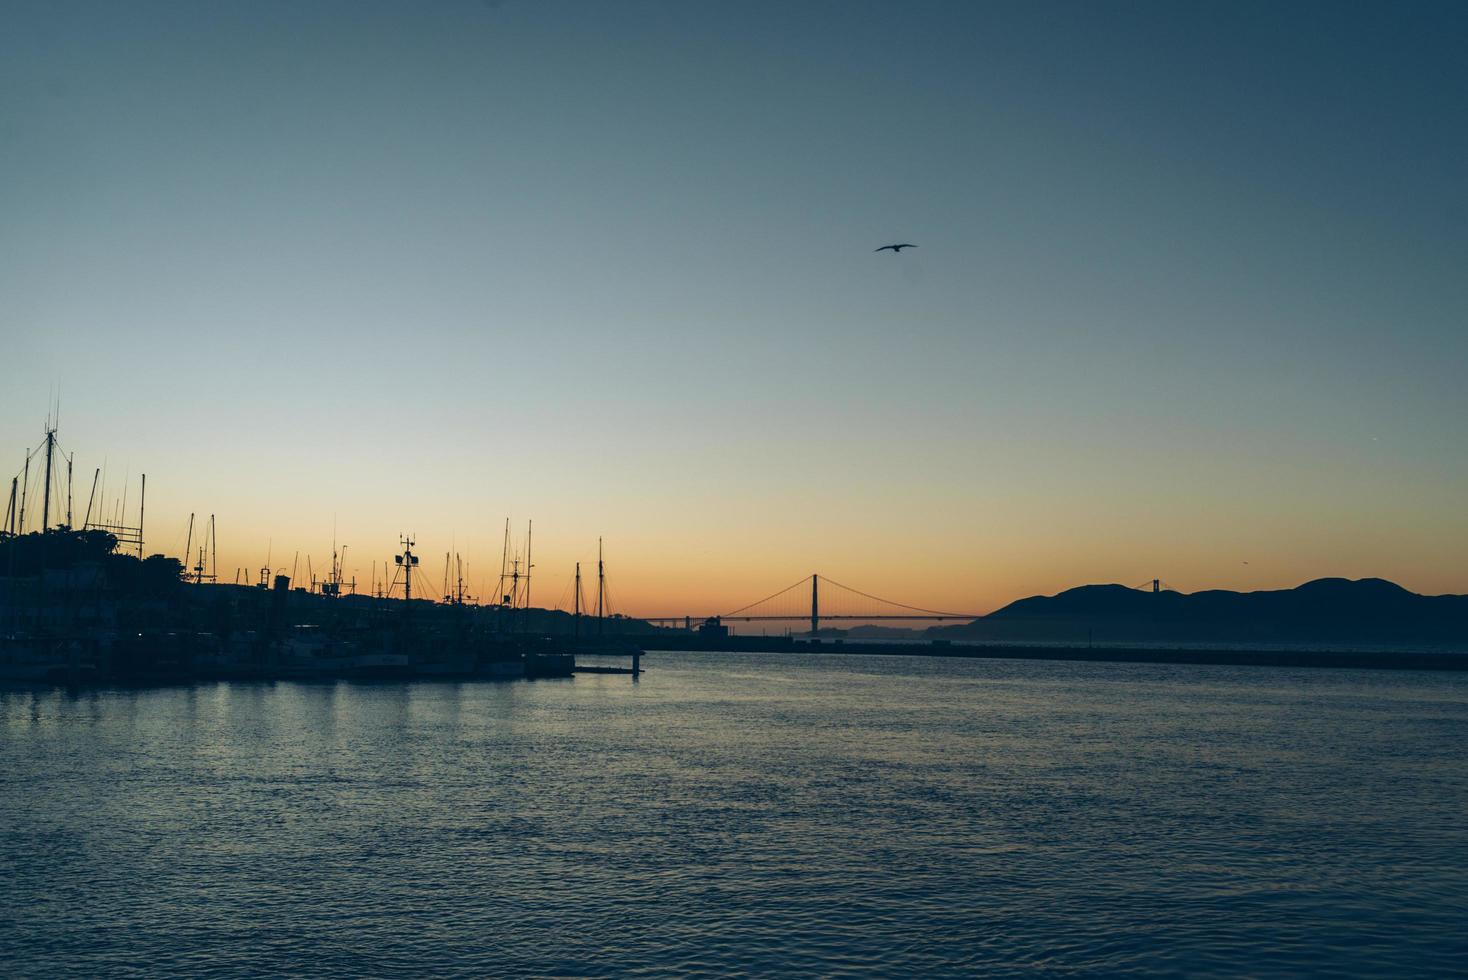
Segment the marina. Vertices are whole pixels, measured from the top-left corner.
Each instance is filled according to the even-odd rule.
[[[577,560],[556,609],[532,605],[533,523],[516,542],[506,519],[493,601],[481,602],[466,585],[461,554],[445,551],[440,582],[430,581],[412,535],[400,535],[391,561],[373,562],[367,591],[362,591],[333,528],[329,566],[318,573],[309,554],[276,568],[269,555],[257,571],[236,568],[232,582],[219,572],[217,517],[189,514],[180,558],[148,552],[145,541],[147,476],[138,476],[134,511],[125,486],[112,500],[101,467],[95,468],[79,527],[72,527],[74,455],[63,450],[51,418],[13,480],[0,536],[0,681],[68,685],[181,683],[222,680],[537,680],[601,674],[640,677],[644,652],[831,653],[883,656],[1452,671],[1468,670],[1460,615],[1424,619],[1413,596],[1388,582],[1324,580],[1260,600],[1249,596],[1184,597],[1155,578],[1132,590],[1114,586],[1083,587],[1056,597],[1013,604],[1094,602],[1130,615],[1097,644],[1091,618],[1055,619],[1047,633],[1037,633],[1021,618],[935,610],[893,602],[815,574],[722,616],[660,616],[643,619],[611,613],[603,549],[598,541],[592,596]],[[1184,632],[1158,640],[1156,632],[1190,628],[1176,613],[1190,602],[1287,602],[1318,611],[1323,597],[1337,596],[1330,616],[1340,616],[1368,601],[1385,602],[1400,639],[1356,648],[1307,642],[1320,617],[1296,631],[1235,643],[1212,621],[1213,641],[1183,642]],[[890,629],[876,637],[832,627],[831,623],[936,622],[928,630]],[[763,635],[768,624],[809,623],[809,632]],[[995,623],[988,640],[973,631],[979,620]],[[1435,611],[1458,598],[1425,599]],[[762,635],[735,633],[735,627],[761,629]]]
[[[606,613],[605,565],[599,556],[595,616],[582,613],[580,567],[576,566],[576,599],[571,613],[531,606],[530,526],[526,532],[524,558],[512,553],[507,521],[497,602],[481,605],[466,593],[461,560],[446,554],[442,598],[433,598],[411,536],[400,537],[400,550],[367,595],[344,573],[346,547],[333,543],[329,573],[319,580],[308,568],[309,586],[294,585],[292,575],[265,565],[254,582],[220,582],[215,517],[200,523],[190,514],[182,559],[145,552],[144,533],[146,476],[139,479],[135,519],[122,498],[99,519],[98,468],[80,527],[72,528],[72,456],[60,451],[55,423],[48,420],[42,442],[26,454],[24,468],[12,481],[0,545],[0,681],[72,685],[181,683],[218,680],[505,680],[571,678],[576,672],[640,675],[642,649],[627,635],[652,626]],[[40,524],[33,526],[35,495],[41,498]],[[599,662],[577,668],[577,653]]]

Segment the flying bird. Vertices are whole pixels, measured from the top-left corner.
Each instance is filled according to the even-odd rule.
[[[892,244],[875,249],[874,252],[879,252],[883,250],[891,250],[895,253],[900,253],[900,249],[918,247],[909,243],[904,243],[900,244]]]

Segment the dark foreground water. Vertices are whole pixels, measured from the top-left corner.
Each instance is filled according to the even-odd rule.
[[[537,683],[228,685],[87,693],[0,691],[0,973],[11,976],[97,975],[952,974],[1427,975],[1468,967],[1468,682],[1456,675],[892,658],[656,654],[640,684],[616,675]]]

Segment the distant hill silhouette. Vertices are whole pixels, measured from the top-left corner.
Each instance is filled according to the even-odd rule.
[[[1403,642],[1468,645],[1468,595],[1423,596],[1381,579],[1324,578],[1291,589],[1242,593],[1215,589],[1186,595],[1175,591],[1145,592],[1118,585],[1087,585],[1052,596],[1036,596],[1020,600],[968,624],[930,629],[930,638],[1082,642],[1090,638],[1097,642],[1158,641],[1187,642],[1300,642],[1374,644]]]

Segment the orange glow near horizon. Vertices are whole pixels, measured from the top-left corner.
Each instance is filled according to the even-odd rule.
[[[1286,518],[1237,534],[1162,525],[1147,531],[1145,507],[1132,514],[1113,512],[1113,523],[1015,521],[1010,529],[913,527],[904,532],[838,522],[816,530],[777,524],[713,528],[642,511],[606,522],[605,551],[611,610],[635,616],[708,615],[729,612],[815,573],[895,602],[944,611],[987,613],[1019,598],[1097,583],[1139,585],[1157,577],[1179,591],[1279,589],[1322,577],[1382,577],[1426,595],[1462,591],[1461,571],[1452,548],[1420,534],[1411,553],[1385,531],[1344,542],[1322,519],[1307,525]],[[346,551],[344,570],[363,593],[399,549],[399,533],[410,533],[416,542],[423,596],[441,592],[446,553],[463,560],[466,588],[483,603],[491,601],[500,571],[504,524],[467,528],[442,521],[405,521],[399,530],[361,514],[337,512],[336,541]],[[220,581],[234,581],[237,571],[250,581],[266,563],[306,585],[309,567],[321,579],[330,563],[332,514],[320,513],[318,528],[304,515],[225,514],[218,514]],[[534,606],[570,608],[575,562],[580,561],[587,596],[594,585],[598,530],[576,515],[550,513],[534,521],[532,597]],[[164,490],[150,498],[147,550],[179,556],[183,549],[187,516]],[[525,522],[516,518],[511,527],[510,556],[524,558]],[[1289,529],[1293,546],[1281,549],[1278,534]],[[208,515],[196,514],[196,535]]]
[[[211,512],[217,516],[219,581],[254,581],[265,564],[302,584],[326,574],[334,541],[346,549],[345,574],[364,593],[399,549],[399,534],[415,537],[423,596],[442,593],[445,552],[461,556],[469,594],[491,602],[500,571],[505,511],[512,513],[511,554],[524,557],[526,513],[534,515],[532,603],[570,609],[574,565],[580,560],[590,596],[599,536],[604,537],[611,610],[638,617],[724,614],[815,573],[895,602],[941,611],[987,613],[1017,599],[1095,583],[1143,584],[1156,576],[1180,591],[1279,589],[1321,577],[1382,577],[1427,595],[1465,591],[1455,542],[1468,533],[1468,518],[1430,524],[1421,514],[1458,512],[1443,486],[1392,487],[1390,473],[1368,472],[1347,483],[1335,471],[1312,472],[1308,462],[1220,457],[1179,476],[1161,493],[1137,492],[1149,482],[1114,469],[1081,479],[1085,469],[1064,454],[1012,453],[1002,481],[972,461],[949,459],[941,479],[921,485],[901,471],[831,470],[810,474],[787,468],[740,468],[723,462],[711,472],[649,460],[605,463],[596,473],[602,485],[551,452],[526,459],[523,476],[500,487],[485,473],[459,473],[434,485],[413,477],[433,464],[410,461],[402,467],[358,454],[312,460],[292,444],[259,450],[244,469],[231,439],[184,457],[151,446],[146,519],[147,552],[182,557],[191,509],[198,543]],[[138,467],[112,465],[95,509],[113,511],[122,503],[122,473],[129,473],[127,518],[136,518]],[[81,518],[96,453],[77,454],[77,521]],[[111,434],[88,421],[64,445],[97,443]],[[244,473],[281,474],[251,485]],[[1278,494],[1258,492],[1260,482],[1272,482]],[[460,490],[478,483],[480,496]]]

